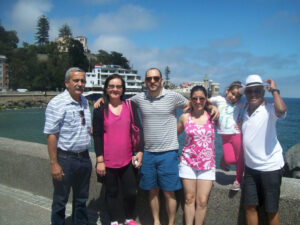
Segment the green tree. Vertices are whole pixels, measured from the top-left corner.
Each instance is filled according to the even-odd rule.
[[[99,50],[97,56],[97,58],[101,64],[107,64],[105,65],[111,64],[111,57],[109,53],[103,50]]]
[[[107,52],[103,50],[99,50],[97,55],[97,59],[98,59],[100,63],[108,65],[111,64],[115,65],[119,65],[124,68],[129,69],[129,62],[126,57],[124,57],[122,53],[120,53],[113,51],[110,53]]]
[[[10,62],[11,56],[13,52],[13,50],[17,48],[17,45],[19,41],[16,31],[6,31],[4,27],[2,26],[0,26],[0,54],[5,55],[8,59],[8,63]]]
[[[89,63],[86,56],[85,56],[83,47],[81,43],[77,40],[71,39],[69,39],[68,45],[68,49],[69,65],[72,66],[77,66],[81,68],[86,71],[87,71]]]
[[[169,82],[170,84],[169,80],[170,80],[169,76],[170,72],[171,72],[169,67],[167,66],[166,65],[165,72],[165,81],[166,79],[165,86],[167,88],[169,88]]]
[[[59,30],[59,37],[72,37],[72,32],[70,27],[66,24],[64,24]]]
[[[15,49],[12,55],[12,57],[9,66],[9,75],[10,83],[9,81],[10,88],[16,89],[19,88],[26,88],[30,90],[34,89],[32,81],[33,81],[35,77],[40,73],[39,68],[38,70],[39,65],[37,57],[37,51],[36,46],[25,44],[23,47]]]
[[[45,45],[49,43],[49,31],[50,27],[48,19],[45,15],[41,15],[43,16],[39,17],[37,24],[36,40],[36,44],[40,45],[41,46]]]

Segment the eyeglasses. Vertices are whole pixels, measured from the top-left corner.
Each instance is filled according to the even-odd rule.
[[[245,92],[246,95],[251,95],[252,93],[257,94],[257,95],[262,93],[262,89],[257,88],[255,89],[246,89]]]
[[[86,123],[86,121],[84,116],[84,112],[85,111],[81,110],[79,112],[81,119],[81,125],[83,125],[83,127]]]
[[[108,85],[108,88],[111,89],[118,88],[116,89],[121,89],[124,87],[121,85]]]
[[[192,101],[195,102],[197,102],[198,99],[200,102],[203,102],[207,99],[203,97],[192,97]]]
[[[162,78],[159,76],[154,76],[152,77],[146,77],[145,79],[147,82],[151,82],[152,80],[152,79],[156,82],[157,82]]]

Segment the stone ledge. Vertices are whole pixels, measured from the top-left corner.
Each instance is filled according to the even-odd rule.
[[[52,181],[49,172],[49,162],[47,150],[47,146],[40,144],[4,138],[0,138],[0,182],[5,185],[31,192],[35,194],[47,197],[51,199],[53,190]],[[205,224],[208,225],[241,225],[245,224],[244,217],[244,212],[240,205],[240,192],[233,192],[229,190],[229,186],[233,182],[234,176],[234,172],[224,172],[217,169],[217,179],[211,192],[210,196]],[[300,224],[300,179],[283,178],[280,201],[280,210],[281,224],[286,225],[291,225]],[[147,192],[139,190],[137,204],[137,213],[140,223],[144,225],[152,224],[152,219],[147,196]],[[93,208],[98,211],[102,204],[100,190],[104,191],[101,188],[101,184],[97,183],[96,179],[95,170],[93,170],[91,178],[90,189],[90,196],[88,204],[89,208]],[[179,203],[176,217],[176,224],[183,224],[183,192],[179,190],[176,194]],[[162,221],[166,221],[166,214],[164,210],[161,210]],[[95,154],[91,153],[91,158],[94,166],[95,164]],[[260,224],[267,224],[263,216]],[[161,208],[164,209],[163,202]]]

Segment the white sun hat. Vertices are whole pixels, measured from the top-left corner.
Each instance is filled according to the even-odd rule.
[[[262,78],[261,79],[260,75],[254,74],[251,75],[249,75],[246,79],[246,83],[244,87],[239,88],[239,92],[240,94],[244,94],[244,92],[247,87],[260,86],[264,86],[264,87],[268,85],[264,84]]]

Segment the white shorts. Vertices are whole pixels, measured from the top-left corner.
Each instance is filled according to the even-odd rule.
[[[216,172],[215,168],[208,170],[198,170],[189,166],[185,165],[184,163],[180,162],[179,167],[179,174],[180,178],[193,179],[207,180],[211,180],[214,181],[216,176]]]

